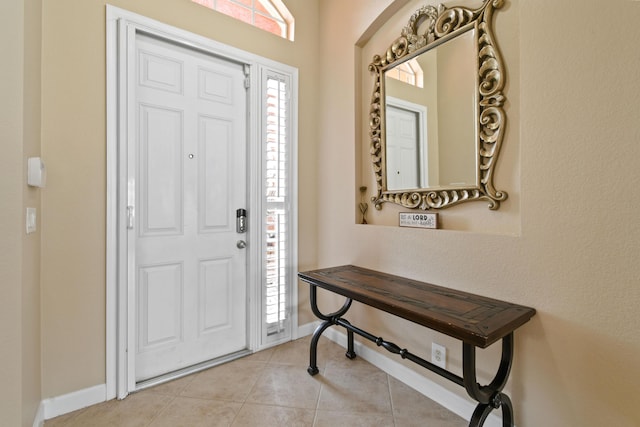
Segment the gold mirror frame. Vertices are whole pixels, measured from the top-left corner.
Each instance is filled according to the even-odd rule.
[[[484,0],[482,6],[475,10],[462,7],[424,6],[414,13],[398,38],[393,42],[384,55],[375,55],[368,69],[375,74],[370,110],[370,150],[376,180],[377,194],[371,199],[378,211],[384,202],[392,202],[408,208],[425,210],[446,208],[466,201],[485,200],[489,202],[489,209],[496,210],[507,197],[507,193],[495,189],[493,182],[494,170],[502,142],[506,119],[504,108],[505,98],[502,92],[505,84],[505,74],[497,45],[494,38],[491,24],[493,11],[503,5],[503,0]],[[477,175],[476,186],[427,188],[391,191],[386,189],[385,156],[385,89],[383,83],[385,70],[448,41],[471,28],[475,29],[477,45],[477,76],[476,137]],[[418,35],[418,30],[426,26],[426,30]]]

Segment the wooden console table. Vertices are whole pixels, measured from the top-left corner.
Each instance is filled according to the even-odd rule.
[[[482,426],[492,409],[502,408],[503,426],[513,426],[513,408],[510,398],[502,392],[508,378],[512,364],[514,347],[513,332],[535,315],[535,309],[401,277],[348,265],[297,273],[299,278],[310,285],[310,302],[313,313],[324,322],[314,332],[310,346],[310,363],[307,370],[310,375],[317,375],[317,346],[319,338],[329,326],[338,325],[347,329],[347,358],[356,358],[353,341],[354,333],[366,338],[389,351],[413,362],[465,388],[469,395],[478,402],[468,426]],[[353,325],[343,317],[350,307],[353,300],[384,311],[458,339],[463,343],[463,377],[439,367],[380,337],[375,336]],[[502,350],[501,361],[494,379],[487,385],[479,385],[476,379],[476,347],[485,348],[502,339]],[[347,298],[344,304],[336,313],[322,314],[317,307],[317,290],[318,286]]]

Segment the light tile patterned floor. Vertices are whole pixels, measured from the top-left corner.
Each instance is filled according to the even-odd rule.
[[[257,427],[287,427],[291,426],[328,427],[344,426],[355,427],[467,427],[467,422],[360,358],[350,360],[344,356],[344,349],[326,339],[321,339],[318,352],[319,374],[313,377],[307,375],[309,341],[307,337],[167,383],[135,393],[121,401],[111,401],[89,407],[45,422],[45,427],[162,427],[238,426]]]

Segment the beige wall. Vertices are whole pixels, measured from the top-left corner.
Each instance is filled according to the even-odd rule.
[[[637,160],[640,156],[640,89],[638,48],[640,3],[625,0],[603,1],[509,0],[496,15],[496,27],[508,68],[509,82],[507,89],[509,124],[495,183],[511,195],[498,212],[490,212],[484,203],[462,205],[441,212],[444,229],[436,231],[401,229],[395,226],[354,224],[358,187],[365,183],[370,169],[366,136],[366,107],[359,105],[360,96],[369,99],[371,93],[355,84],[371,56],[361,59],[359,49],[352,48],[371,22],[392,0],[323,1],[323,68],[320,138],[325,142],[319,153],[321,184],[319,188],[318,266],[354,264],[536,307],[538,314],[516,333],[515,363],[508,389],[515,404],[517,426],[635,426],[640,424],[640,377],[637,311],[640,301],[640,244],[639,199],[635,196],[640,182]],[[460,365],[460,345],[444,337],[380,313],[354,307],[350,321],[412,350],[427,352],[432,339],[448,345],[454,369]],[[497,356],[497,348],[482,352],[481,369],[491,373],[495,368],[490,356]],[[398,208],[384,206],[382,215],[389,211],[396,222]],[[321,304],[335,306],[338,302],[326,295]],[[382,53],[389,45],[380,43],[375,53]],[[446,385],[464,396],[462,388]],[[425,2],[413,1],[414,11]],[[479,2],[460,2],[474,7]]]
[[[499,211],[488,211],[486,202],[478,202],[461,208],[451,209],[440,218],[445,229],[452,230],[509,235],[518,235],[521,225],[520,211],[520,181],[518,177],[520,173],[519,131],[509,124],[520,117],[519,86],[519,75],[518,14],[498,14],[502,24],[496,30],[498,37],[503,34],[501,48],[503,55],[509,60],[509,77],[506,83],[509,97],[507,107],[509,120],[505,129],[505,139],[511,142],[503,145],[497,165],[497,178],[494,182],[497,190],[508,192],[509,196]],[[363,95],[358,97],[359,103],[358,107],[368,113],[373,83],[373,75],[366,69],[374,55],[383,54],[391,46],[391,41],[400,36],[400,29],[406,25],[412,13],[424,4],[423,2],[401,0],[390,4],[403,6],[400,11],[381,22],[377,32],[372,35],[369,40],[360,40],[360,35],[356,54],[362,64],[356,73],[358,80],[358,89]],[[368,120],[364,119],[356,121],[356,142],[361,154],[356,158],[356,162],[362,162],[358,167],[359,180],[368,187],[370,196],[375,194],[376,184],[370,162],[368,135]],[[367,222],[374,224],[394,226],[398,223],[398,212],[403,211],[400,206],[388,204],[384,209],[377,211],[370,206]],[[438,158],[443,159],[442,153],[438,152]],[[439,176],[443,177],[444,173],[439,170]],[[429,152],[434,158],[436,153]]]
[[[459,185],[463,183],[469,185],[476,185],[477,178],[476,153],[475,141],[479,138],[476,133],[476,122],[473,118],[476,113],[478,99],[469,95],[475,93],[478,57],[473,52],[475,39],[473,32],[467,32],[437,48],[437,69],[438,93],[443,95],[438,97],[437,109],[438,119],[438,142],[440,169],[439,184],[444,186]]]
[[[0,389],[0,420],[11,425],[20,425],[21,415],[21,399],[22,385],[20,368],[21,346],[21,296],[22,198],[22,163],[23,131],[22,107],[24,102],[22,93],[23,81],[23,41],[24,23],[22,2],[3,2],[0,7],[0,29],[3,40],[14,40],[14,44],[3,42],[0,46],[0,54],[3,59],[2,76],[0,80],[0,134],[2,155],[0,155],[0,194],[3,207],[0,211],[0,281],[0,359],[0,376],[3,380],[3,385]]]
[[[40,274],[42,225],[42,216],[41,195],[47,190],[26,186],[26,173],[23,168],[23,213],[26,207],[36,208],[37,216],[37,232],[27,235],[23,232],[22,255],[22,350],[23,405],[22,418],[23,425],[32,426],[34,417],[41,400],[41,309]],[[24,126],[23,167],[25,170],[27,157],[41,156],[41,84],[42,0],[25,0],[25,30],[24,43],[25,47],[24,66],[24,114]]]
[[[370,176],[365,124],[370,90],[363,80],[369,59],[355,43],[388,5],[399,6],[408,0],[286,1],[298,22],[296,43],[280,40],[184,1],[118,0],[112,4],[300,68],[300,269],[351,263],[536,307],[539,314],[516,334],[516,362],[508,389],[515,403],[518,426],[631,426],[639,424],[640,345],[635,317],[640,297],[638,198],[634,197],[640,182],[636,160],[640,154],[640,82],[637,77],[640,3],[627,0],[508,1],[495,20],[510,78],[507,89],[509,124],[495,183],[511,193],[499,212],[490,212],[482,202],[442,211],[442,231],[415,231],[388,225],[355,225],[359,188]],[[1,44],[0,161],[0,379],[0,424],[30,426],[37,401],[105,382],[105,213],[105,1],[43,1],[41,38],[39,0],[0,3],[0,27],[6,43]],[[355,306],[350,321],[425,355],[432,339],[448,346],[454,369],[461,363],[457,342],[382,314]],[[49,174],[45,191],[25,188],[25,158],[39,152],[40,105],[42,110],[42,152]],[[42,197],[40,233],[24,235],[24,206],[38,206]],[[300,324],[311,321],[304,284],[300,290]],[[481,353],[481,369],[490,373],[496,348]],[[397,218],[397,208],[385,206],[378,219]],[[42,95],[40,91],[39,40],[42,40]],[[331,297],[322,295],[322,306],[336,303]],[[380,40],[375,51],[379,54],[388,46]],[[42,294],[40,322],[38,281]],[[44,372],[40,381],[40,353]]]
[[[40,262],[40,231],[26,236],[24,217],[26,207],[35,207],[40,216],[40,191],[26,186],[26,157],[40,155],[40,49],[41,7],[39,1],[26,0],[11,2],[3,2],[0,8],[0,29],[3,42],[0,46],[0,56],[3,60],[0,82],[0,197],[2,209],[0,209],[0,306],[0,377],[2,381],[0,392],[0,425],[15,426],[31,426],[40,402],[40,387],[41,379],[39,266]]]
[[[49,184],[43,195],[42,311],[43,323],[43,396],[47,398],[105,383],[105,272],[106,148],[105,127],[105,0],[56,0],[43,3],[42,105],[43,151],[47,163]],[[142,1],[113,0],[110,4],[219,41],[300,68],[300,109],[299,156],[302,169],[300,176],[300,265],[312,265],[315,259],[315,170],[317,74],[317,1],[290,0],[285,3],[296,18],[297,35],[293,43],[184,0]]]

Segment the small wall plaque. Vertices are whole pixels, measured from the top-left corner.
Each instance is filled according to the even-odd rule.
[[[438,220],[438,213],[418,213],[400,212],[399,215],[399,223],[400,227],[412,227],[417,228],[436,229],[439,227]]]

